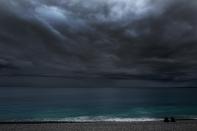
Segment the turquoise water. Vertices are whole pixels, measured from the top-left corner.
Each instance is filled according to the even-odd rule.
[[[56,88],[28,87],[0,87],[0,121],[68,121],[89,121],[110,120],[108,121],[117,120],[147,120],[158,119],[162,118],[166,116],[173,116],[177,118],[197,118],[197,88],[153,88],[149,87],[145,88],[115,88],[111,87],[107,88],[93,88],[72,88],[74,87],[66,88],[62,88],[54,87]]]

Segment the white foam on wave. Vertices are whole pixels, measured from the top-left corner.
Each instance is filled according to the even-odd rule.
[[[114,117],[98,116],[94,117],[86,116],[81,116],[79,117],[73,117],[58,119],[45,119],[42,121],[51,121],[66,122],[139,122],[154,121],[159,121],[163,119],[151,118],[128,118]]]

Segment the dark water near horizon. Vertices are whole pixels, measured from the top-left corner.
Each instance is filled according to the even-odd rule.
[[[30,87],[0,87],[0,121],[43,121],[47,120],[56,121],[76,121],[117,120],[147,120],[151,119],[162,118],[166,116],[173,116],[177,118],[197,118],[197,88],[150,88],[152,87],[144,88],[97,88],[52,88]]]

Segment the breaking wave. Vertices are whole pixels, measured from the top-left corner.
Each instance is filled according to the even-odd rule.
[[[128,118],[130,117],[126,118],[116,117],[98,116],[93,117],[89,116],[81,116],[79,117],[71,117],[59,119],[44,119],[41,121],[45,121],[52,122],[50,121],[65,122],[138,122],[153,121],[159,121],[163,119],[157,118],[145,118],[147,117],[141,118]]]

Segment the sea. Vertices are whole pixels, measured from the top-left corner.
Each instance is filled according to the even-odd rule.
[[[180,119],[193,119],[197,118],[197,88],[169,86],[167,87],[148,86],[142,87],[133,86],[126,84],[128,86],[114,86],[115,84],[111,81],[106,84],[102,84],[102,81],[89,83],[91,81],[85,81],[82,86],[80,80],[74,80],[74,84],[68,84],[53,86],[35,86],[37,85],[29,86],[0,86],[0,120],[1,122],[40,121],[74,122],[83,122],[106,121],[150,121],[161,120],[165,117],[174,117]]]

